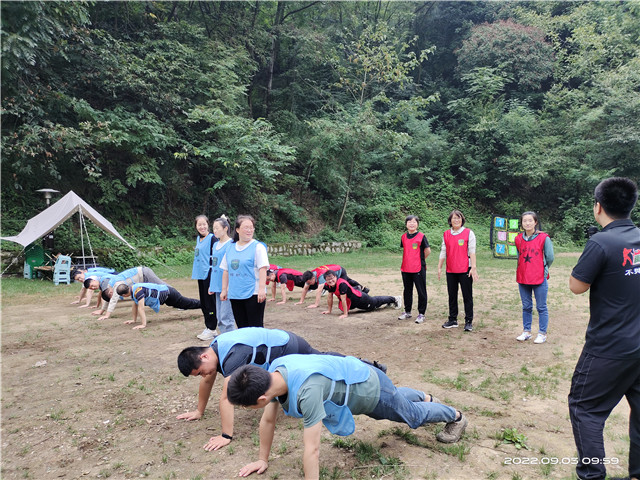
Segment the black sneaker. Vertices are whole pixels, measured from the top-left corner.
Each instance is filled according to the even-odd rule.
[[[374,367],[380,370],[384,373],[388,372],[387,371],[387,367],[386,364],[376,361],[371,361],[365,358],[359,358],[362,362],[366,364]]]
[[[448,329],[453,328],[457,328],[458,326],[458,325],[457,321],[452,321],[450,320],[448,321],[442,325],[442,328]]]
[[[386,364],[379,362],[374,360],[373,365],[375,367],[382,371],[382,372],[386,374],[387,372],[387,368]]]
[[[465,324],[464,331],[469,332],[471,332],[473,330],[471,322],[466,322]]]

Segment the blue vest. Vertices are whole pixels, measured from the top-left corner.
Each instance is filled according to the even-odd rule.
[[[160,292],[168,291],[169,287],[166,285],[150,283],[136,283],[132,285],[132,297],[135,303],[138,304],[138,301],[135,297],[135,293],[136,289],[141,287],[146,288],[150,290],[150,296],[145,296],[145,305],[150,307],[157,313],[159,312],[160,304],[158,297]]]
[[[224,256],[227,252],[229,248],[229,246],[233,244],[233,240],[229,240],[218,250],[214,247],[212,251],[212,256],[211,275],[210,282],[209,291],[213,292],[218,293],[222,291],[222,281],[223,271],[220,267],[220,264]]]
[[[106,273],[101,273],[103,274],[94,275],[90,278],[94,278],[98,280],[100,286],[100,290],[104,290],[110,286],[112,286],[111,282],[115,277],[116,279],[117,275]]]
[[[258,366],[268,370],[271,357],[271,348],[285,345],[289,342],[290,338],[289,334],[285,331],[277,329],[268,329],[257,327],[246,327],[222,334],[215,338],[212,343],[217,343],[218,347],[218,363],[224,376],[234,372],[225,372],[223,368],[225,358],[231,349],[236,345],[245,345],[253,348],[253,355],[249,364],[254,364],[258,346],[263,345],[267,347],[266,363]]]
[[[318,285],[319,284],[323,284],[326,283],[324,275],[324,273],[316,277]],[[336,275],[337,278],[341,278],[342,270],[343,269],[339,269],[335,271]]]
[[[113,277],[110,281],[109,285],[112,287],[114,286],[116,282],[122,281],[132,286],[133,282],[132,277],[138,274],[138,267],[133,267],[131,268],[119,273]]]
[[[86,276],[92,276],[96,275],[99,276],[105,274],[114,274],[115,270],[110,268],[102,267],[92,267],[88,269],[87,268]]]
[[[247,299],[254,295],[256,283],[256,278],[254,270],[255,258],[255,252],[259,241],[253,241],[242,251],[236,251],[236,243],[228,248],[226,253],[229,282],[228,299]]]
[[[331,390],[323,405],[327,416],[323,419],[323,423],[332,434],[347,436],[352,434],[355,430],[355,422],[352,414],[348,407],[350,385],[364,382],[369,378],[371,371],[367,365],[355,357],[339,357],[331,355],[301,355],[288,355],[274,360],[269,368],[269,372],[275,372],[278,366],[283,366],[287,369],[288,377],[287,381],[289,401],[289,411],[285,410],[286,415],[298,418],[303,416],[298,410],[297,394],[300,387],[312,374],[320,374],[332,380]],[[335,386],[337,381],[343,381],[346,385],[345,399],[343,405],[338,405],[331,401]]]
[[[211,265],[211,254],[212,242],[217,241],[212,233],[209,233],[203,240],[199,237],[197,238],[194,253],[194,259],[191,279],[203,280],[207,278]]]

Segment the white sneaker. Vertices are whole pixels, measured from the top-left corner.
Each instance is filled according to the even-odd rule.
[[[516,338],[517,341],[524,341],[529,340],[532,336],[530,332],[524,331],[523,332],[523,333],[517,337]]]
[[[541,344],[546,342],[547,336],[546,334],[538,333],[537,336],[534,341],[535,344]]]
[[[395,298],[394,308],[396,309],[400,309],[402,306],[402,297],[398,296],[393,297]]]
[[[415,322],[416,324],[420,324],[424,322],[425,318],[426,317],[422,314],[420,314],[416,317]]]
[[[398,316],[398,320],[404,320],[412,317],[411,313],[407,312],[405,312]]]
[[[197,338],[204,341],[210,341],[214,339],[217,335],[216,332],[211,330],[207,328],[205,328],[202,332],[201,334],[197,335]]]

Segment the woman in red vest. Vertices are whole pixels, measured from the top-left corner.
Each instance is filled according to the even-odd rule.
[[[407,231],[401,238],[401,246],[403,249],[403,255],[401,267],[401,271],[404,289],[403,294],[405,312],[397,318],[400,320],[411,318],[411,313],[413,298],[413,287],[415,286],[418,296],[418,315],[414,323],[423,323],[427,305],[426,274],[426,259],[431,252],[430,246],[425,235],[418,231],[419,223],[419,218],[414,215],[408,215],[405,220]]]
[[[553,245],[548,235],[538,229],[538,218],[535,212],[529,211],[522,214],[521,222],[524,233],[519,233],[515,240],[516,247],[518,251],[518,262],[516,274],[516,280],[518,284],[523,308],[523,333],[516,338],[519,341],[526,341],[532,337],[531,332],[533,303],[531,294],[535,295],[537,309],[539,317],[539,331],[534,343],[539,344],[544,343],[547,338],[547,329],[549,318],[547,306],[547,300],[548,286],[547,282],[549,269],[554,259]]]
[[[338,305],[342,313],[339,318],[347,318],[349,310],[354,309],[360,309],[366,311],[372,311],[385,306],[390,305],[397,309],[401,308],[402,299],[398,296],[370,296],[362,291],[350,285],[347,280],[338,277],[337,272],[328,269],[325,274],[325,288],[329,291],[328,304],[328,310],[321,312],[323,314],[331,314],[333,306],[333,293],[338,299]]]
[[[446,259],[446,275],[449,305],[449,314],[448,321],[441,326],[446,329],[458,327],[457,317],[458,313],[458,285],[462,292],[465,314],[465,331],[472,331],[473,313],[473,292],[472,288],[473,282],[478,280],[476,264],[476,238],[472,230],[464,227],[466,220],[461,210],[453,210],[448,217],[448,222],[450,229],[444,232],[438,267],[438,280],[440,280],[442,267]]]

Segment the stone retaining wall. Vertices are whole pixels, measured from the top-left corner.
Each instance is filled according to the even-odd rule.
[[[317,254],[338,253],[343,253],[355,251],[362,248],[362,242],[356,241],[348,241],[346,242],[325,242],[317,244],[307,243],[268,244],[268,254],[276,256],[304,256]]]
[[[300,243],[272,244],[268,244],[268,254],[275,256],[305,256],[317,254],[344,253],[355,251],[363,247],[362,242],[358,241],[347,241],[345,242]],[[24,256],[22,255],[6,271],[7,274],[14,274],[22,272],[24,263]],[[10,252],[2,251],[0,264],[4,270],[11,258],[15,256],[16,252]],[[162,251],[162,247],[149,247],[138,249],[137,256],[140,256],[140,251],[151,255],[156,254]],[[190,245],[187,249],[192,250]]]

